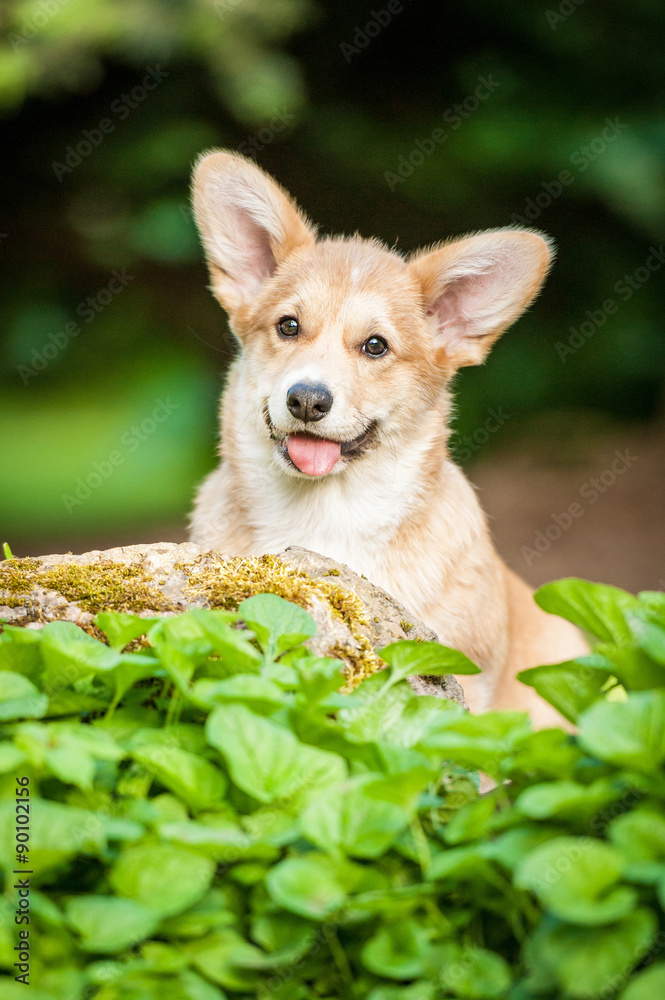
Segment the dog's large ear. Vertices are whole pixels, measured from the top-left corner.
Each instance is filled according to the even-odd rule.
[[[251,161],[237,154],[224,152],[212,152],[202,157],[197,164],[193,178],[193,202],[195,218],[207,255],[214,293],[225,309],[231,313],[250,303],[264,282],[287,256],[299,247],[314,243],[315,231],[286,193],[278,184]]]
[[[541,234],[529,230],[499,229],[462,238],[416,254],[409,262],[409,268],[422,290],[424,306],[441,360],[454,368],[480,363],[496,339],[527,308],[541,287],[553,255],[552,245]]]

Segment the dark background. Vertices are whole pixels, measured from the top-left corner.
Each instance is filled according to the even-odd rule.
[[[188,208],[188,178],[195,155],[213,145],[244,149],[285,185],[323,230],[375,235],[406,251],[450,235],[511,224],[518,214],[555,237],[558,260],[538,303],[499,343],[485,367],[465,370],[458,379],[455,454],[480,486],[500,547],[517,569],[536,580],[573,572],[635,587],[665,587],[663,381],[665,342],[663,327],[665,210],[664,9],[656,0],[631,3],[432,2],[316,3],[306,0],[58,0],[8,1],[0,13],[0,113],[2,117],[2,214],[0,218],[0,535],[18,555],[158,539],[181,540],[195,485],[214,463],[217,396],[232,349],[223,314],[206,289],[207,276]],[[590,478],[605,473],[605,490],[566,528],[565,512]],[[634,456],[611,483],[616,449]],[[109,294],[113,271],[125,268],[126,287]],[[152,90],[141,89],[149,68],[163,79]],[[486,430],[492,409],[506,417],[498,430]],[[438,145],[429,140],[437,127],[446,135]],[[571,335],[580,347],[561,356]]]

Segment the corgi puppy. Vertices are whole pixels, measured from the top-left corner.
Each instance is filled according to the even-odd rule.
[[[194,212],[207,257],[213,293],[227,313],[241,350],[229,371],[221,406],[221,462],[199,489],[191,521],[191,541],[229,555],[256,556],[298,545],[338,560],[389,592],[438,633],[440,642],[463,651],[483,672],[461,679],[470,709],[508,708],[529,710],[536,725],[561,724],[562,718],[514,675],[525,667],[565,660],[589,651],[577,628],[538,609],[527,586],[499,558],[475,492],[448,452],[451,379],[461,366],[481,363],[497,338],[534,301],[553,257],[550,242],[539,232],[515,228],[497,229],[440,243],[406,258],[377,241],[354,237],[317,237],[316,230],[281,187],[249,159],[223,150],[200,157],[193,183]]]

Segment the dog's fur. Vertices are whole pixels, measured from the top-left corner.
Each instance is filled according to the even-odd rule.
[[[518,669],[569,658],[587,650],[582,638],[570,624],[547,615],[535,605],[530,589],[498,558],[474,490],[447,453],[450,381],[460,366],[480,363],[501,333],[527,308],[541,287],[550,263],[551,246],[539,232],[511,228],[489,231],[440,244],[405,259],[377,241],[352,237],[321,238],[282,188],[251,161],[232,153],[213,152],[200,159],[194,177],[194,210],[209,262],[213,293],[226,310],[242,351],[231,367],[222,401],[221,465],[200,486],[192,519],[192,541],[228,554],[257,555],[300,545],[341,561],[393,594],[438,633],[441,642],[463,651],[482,668],[482,674],[461,679],[471,708],[527,708],[538,725],[561,722],[560,717],[514,676]],[[289,447],[303,434],[346,444],[337,463],[324,474],[304,474],[289,457]],[[331,409],[316,422],[306,424],[287,408],[287,395],[295,383],[325,385],[334,398]],[[390,349],[384,357],[369,357],[362,347],[372,335],[384,338]],[[298,336],[282,337],[276,327],[284,316],[299,321]]]

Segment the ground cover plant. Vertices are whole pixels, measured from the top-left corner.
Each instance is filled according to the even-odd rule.
[[[306,611],[269,593],[249,598],[235,612],[192,610],[176,617],[147,619],[120,613],[99,614],[95,621],[107,644],[63,620],[37,630],[6,627],[0,639],[0,858],[5,891],[0,903],[0,987],[3,997],[47,1000],[391,1000],[608,998],[651,1000],[665,994],[665,779],[665,594],[632,594],[569,579],[538,591],[540,605],[577,623],[597,640],[592,654],[572,662],[525,671],[522,676],[578,727],[576,736],[558,728],[534,733],[522,713],[507,712],[472,716],[455,703],[413,694],[407,675],[474,672],[463,654],[431,643],[399,642],[381,651],[388,667],[345,692],[342,661],[310,655],[304,644],[316,627]],[[29,990],[26,995],[20,960],[29,950]],[[479,792],[479,770],[496,782],[492,791]],[[27,880],[29,895],[13,886]]]

